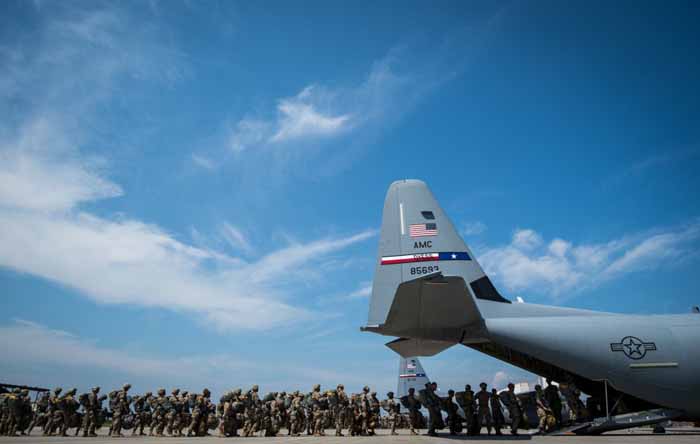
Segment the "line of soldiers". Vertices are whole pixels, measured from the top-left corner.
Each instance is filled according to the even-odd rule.
[[[505,423],[503,405],[507,409],[511,422],[511,433],[516,435],[525,411],[511,383],[501,395],[494,389],[488,392],[486,383],[480,383],[480,391],[474,393],[468,384],[462,392],[448,391],[447,398],[437,395],[437,383],[427,383],[417,396],[413,388],[397,401],[391,391],[382,402],[367,386],[358,394],[347,394],[342,384],[332,390],[322,391],[320,385],[315,385],[309,393],[272,392],[261,398],[257,384],[247,391],[236,389],[223,394],[218,403],[212,402],[210,391],[206,388],[197,394],[175,389],[168,396],[162,387],[156,394],[129,395],[130,384],[102,396],[98,386],[76,398],[76,388],[61,394],[61,388],[42,393],[33,409],[28,390],[18,390],[0,396],[0,433],[8,435],[30,434],[35,426],[41,427],[44,435],[67,435],[69,429],[75,428],[74,435],[97,436],[96,431],[111,417],[109,436],[121,437],[124,430],[130,430],[132,435],[149,436],[205,436],[215,429],[223,437],[277,436],[283,428],[289,436],[310,435],[323,436],[326,429],[335,429],[335,436],[343,436],[344,429],[352,436],[372,436],[379,427],[389,429],[395,435],[397,428],[408,427],[412,435],[418,434],[417,430],[427,428],[429,435],[436,436],[436,430],[448,427],[451,434],[459,434],[466,427],[466,434],[477,435],[484,426],[490,436],[492,427],[499,436]],[[555,385],[550,384],[546,390],[536,387],[535,401],[541,431],[547,431],[561,422],[561,401]],[[425,406],[430,416],[427,422],[420,411]],[[401,405],[408,411],[402,415]],[[464,419],[459,413],[459,406],[463,411]],[[441,412],[446,412],[446,424]],[[109,408],[102,406],[107,399]]]

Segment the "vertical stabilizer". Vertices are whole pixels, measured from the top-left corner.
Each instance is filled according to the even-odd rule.
[[[397,397],[400,398],[407,395],[409,388],[414,388],[417,396],[419,390],[424,389],[429,380],[422,366],[418,357],[413,357],[405,358],[401,357],[399,361],[399,371],[397,393]]]
[[[450,329],[440,336],[457,343],[465,326],[476,324],[481,318],[473,298],[510,303],[497,292],[439,204],[424,182],[417,180],[403,180],[391,183],[385,199],[377,260],[370,304],[367,329],[390,335],[411,337],[418,329],[424,332],[419,337],[432,337],[426,331],[437,327]]]

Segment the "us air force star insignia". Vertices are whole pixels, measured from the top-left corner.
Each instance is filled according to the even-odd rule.
[[[611,351],[616,352],[622,351],[628,358],[635,360],[641,359],[645,356],[647,351],[654,351],[657,349],[654,342],[644,342],[633,336],[626,336],[618,343],[610,343]]]
[[[453,253],[452,256],[451,254],[452,259],[456,259],[457,257],[457,255]]]

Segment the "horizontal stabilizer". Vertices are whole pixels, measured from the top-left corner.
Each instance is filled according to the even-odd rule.
[[[404,358],[407,358],[417,356],[433,356],[454,345],[456,343],[419,339],[400,338],[385,344],[390,348]]]

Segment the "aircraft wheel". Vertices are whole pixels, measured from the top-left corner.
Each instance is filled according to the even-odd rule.
[[[660,425],[658,425],[653,428],[653,433],[656,434],[664,434],[666,431],[664,427]]]

